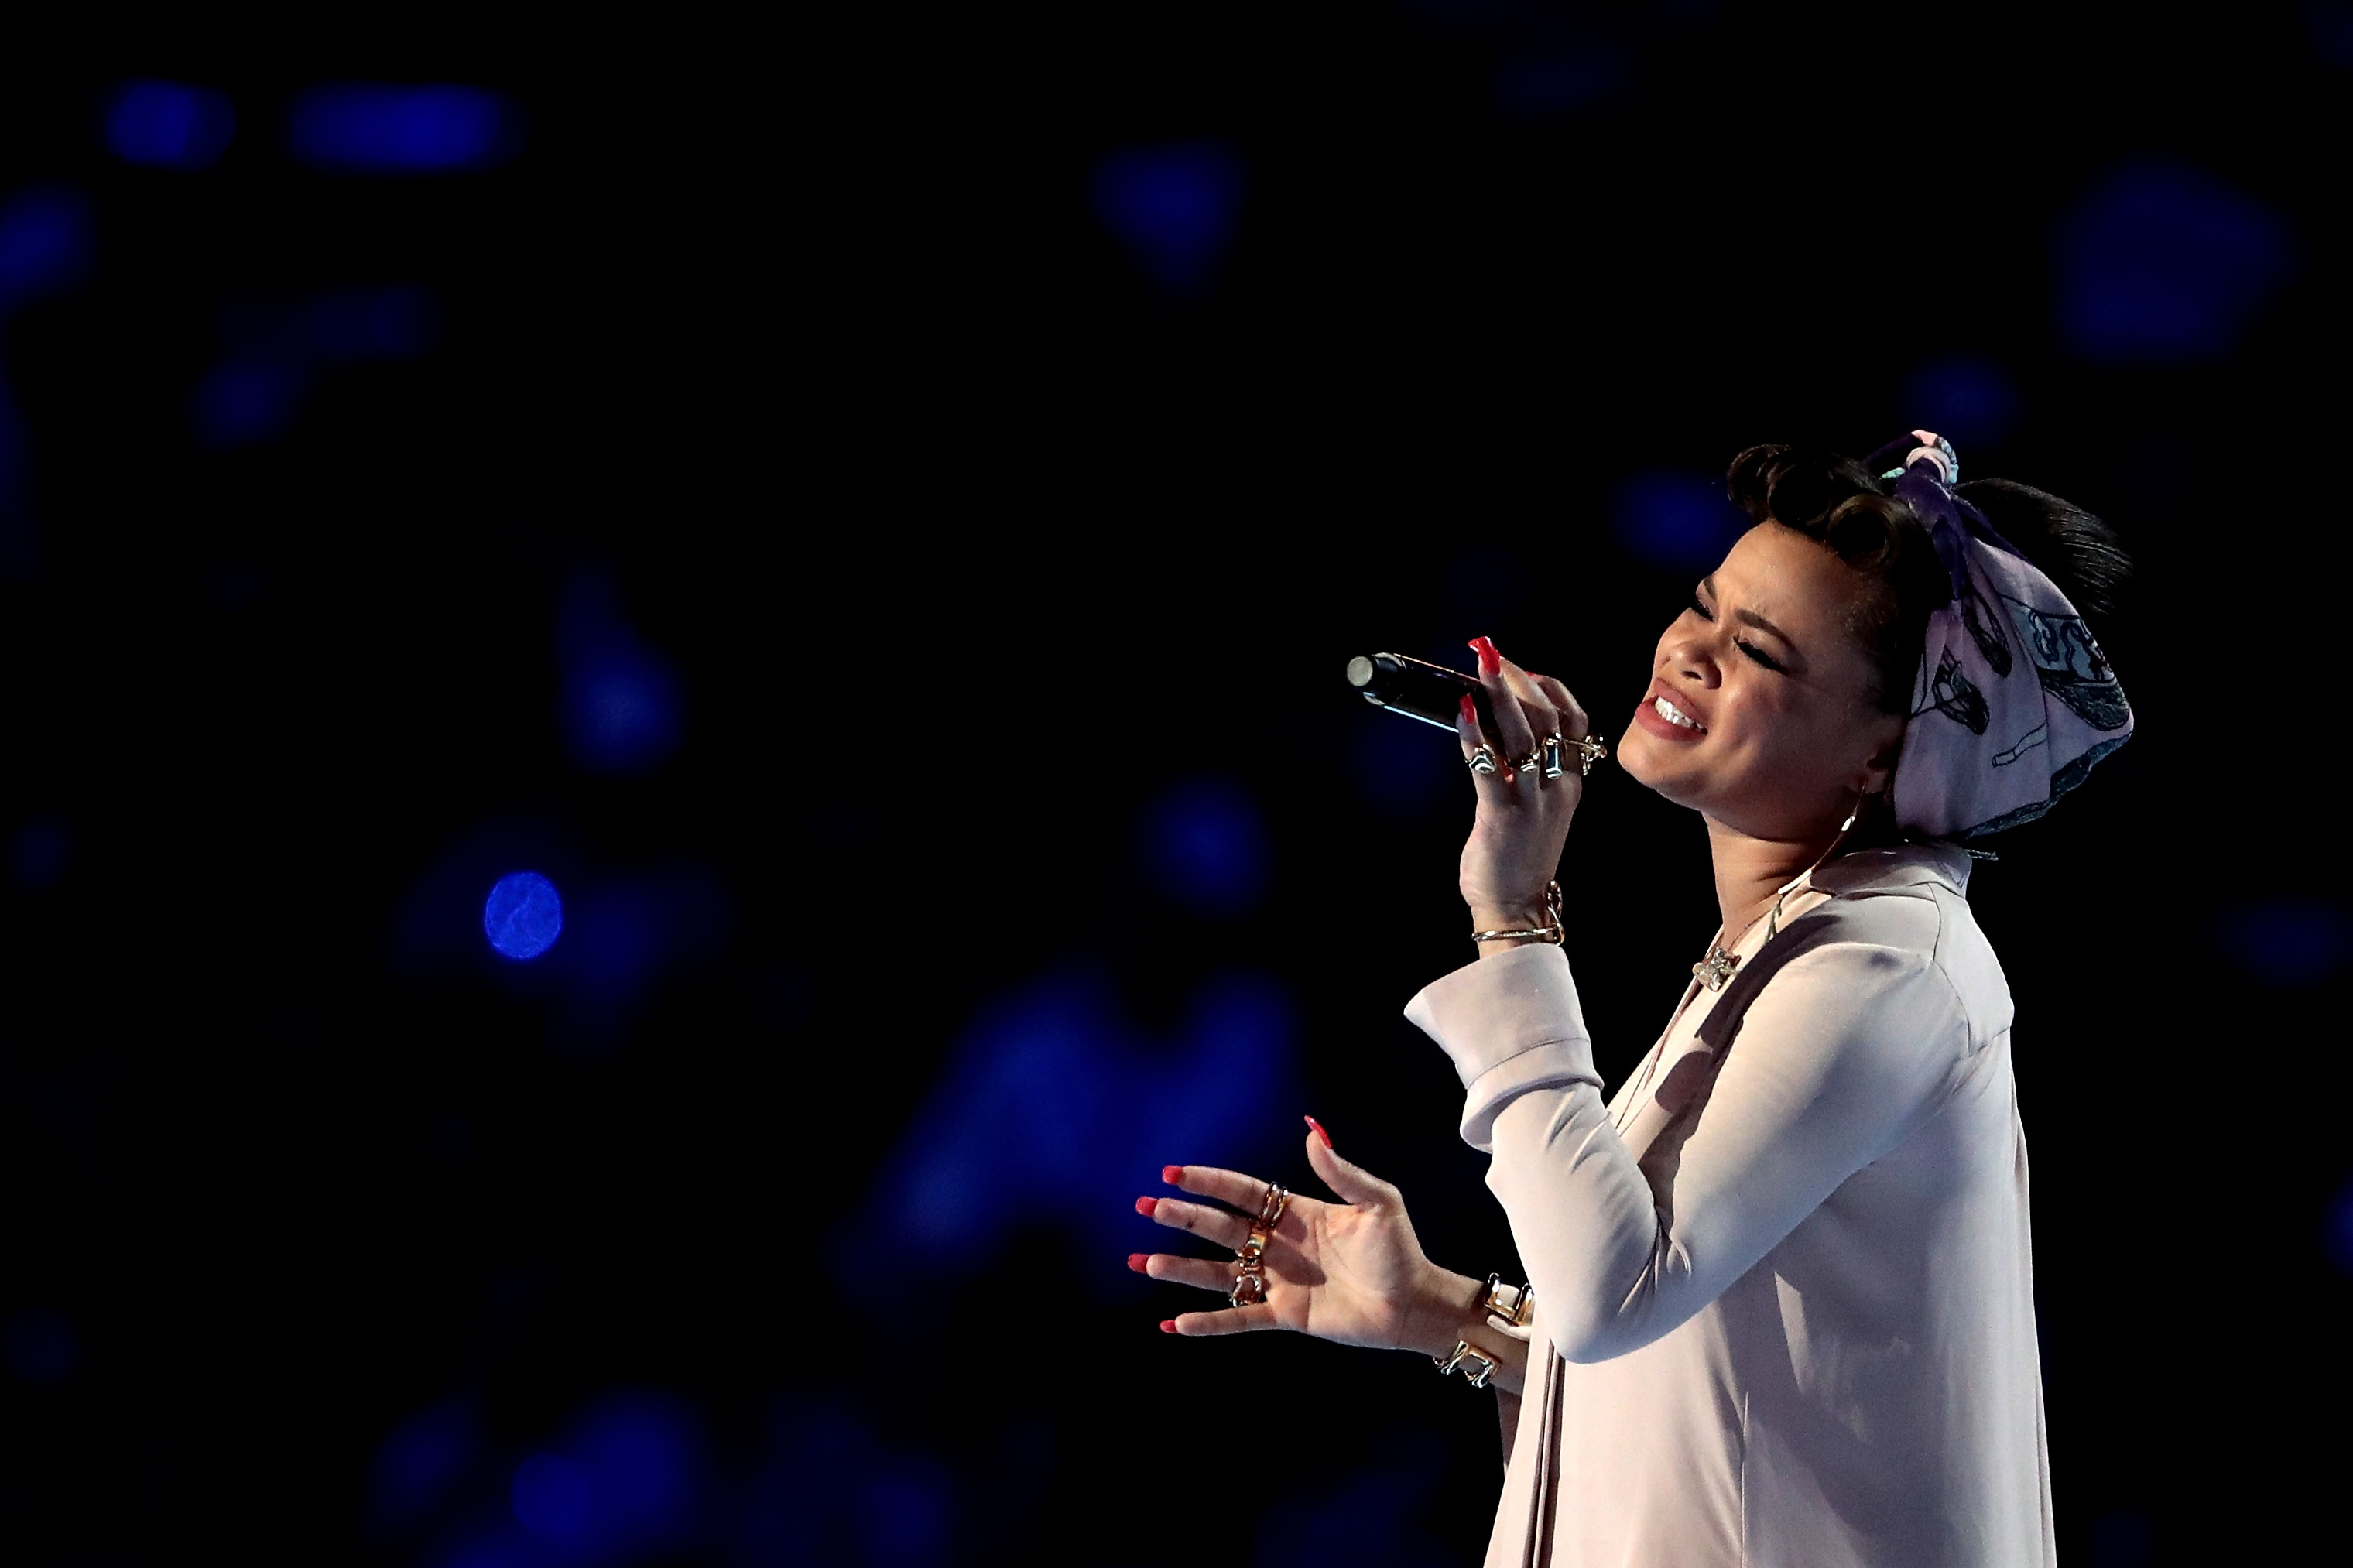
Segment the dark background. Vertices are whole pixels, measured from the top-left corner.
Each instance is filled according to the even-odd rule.
[[[1401,5],[892,10],[731,36],[657,14],[606,34],[393,37],[296,52],[148,47],[11,66],[0,113],[0,711],[7,725],[0,1044],[0,1557],[37,1564],[235,1560],[408,1563],[1473,1563],[1497,1486],[1492,1402],[1418,1361],[1279,1337],[1185,1342],[1154,1331],[1186,1300],[1124,1270],[1163,1162],[1227,1163],[1306,1185],[1300,1113],[1406,1190],[1431,1253],[1470,1274],[1515,1268],[1441,1056],[1398,1016],[1414,988],[1469,957],[1451,869],[1469,801],[1450,741],[1357,704],[1338,679],[1346,656],[1384,647],[1467,665],[1472,635],[1569,681],[1616,734],[1660,628],[1730,535],[1715,474],[1754,440],[1873,447],[1911,424],[2111,518],[2141,560],[2135,597],[2104,629],[2141,732],[2063,812],[2003,839],[1971,896],[2009,969],[2036,1189],[2038,1287],[2062,1556],[2117,1568],[2280,1551],[2334,1519],[2353,1232],[2333,983],[2353,942],[2327,830],[2346,341],[2343,201],[2353,6],[2030,9],[1909,21],[1885,10],[1417,0]],[[1612,1081],[1649,1044],[1715,921],[1698,825],[1601,768],[1568,849],[1572,956]],[[564,934],[527,963],[486,944],[482,900],[521,868],[560,889]]]

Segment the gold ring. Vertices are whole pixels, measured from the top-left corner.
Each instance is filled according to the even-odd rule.
[[[1237,1252],[1237,1261],[1246,1270],[1255,1270],[1270,1239],[1269,1232],[1263,1225],[1254,1225],[1242,1246]]]
[[[1263,1198],[1257,1220],[1257,1226],[1271,1233],[1276,1226],[1286,1208],[1290,1194],[1286,1189],[1278,1184],[1270,1184]]]
[[[1266,1288],[1262,1277],[1254,1271],[1244,1269],[1239,1273],[1228,1294],[1229,1306],[1240,1307],[1257,1303],[1265,1300]]]

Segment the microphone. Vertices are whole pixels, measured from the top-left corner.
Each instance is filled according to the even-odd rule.
[[[1351,658],[1346,666],[1346,679],[1367,702],[1383,709],[1457,733],[1461,698],[1467,693],[1473,698],[1482,731],[1491,736],[1496,732],[1483,687],[1476,678],[1440,666],[1391,652]]]

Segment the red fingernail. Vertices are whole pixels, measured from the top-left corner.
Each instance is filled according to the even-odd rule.
[[[1327,1150],[1334,1147],[1332,1139],[1324,1127],[1312,1115],[1303,1117],[1304,1122],[1321,1138]]]
[[[1478,654],[1482,676],[1490,676],[1499,673],[1502,668],[1502,658],[1499,651],[1489,637],[1482,636],[1472,640],[1468,646]]]
[[[1177,1331],[1174,1319],[1161,1321],[1159,1328],[1165,1333],[1174,1333]]]
[[[1153,1215],[1159,1200],[1150,1195],[1137,1198],[1135,1205],[1136,1212],[1143,1215],[1149,1217]]]
[[[1132,1254],[1127,1256],[1127,1266],[1133,1272],[1146,1273],[1147,1255],[1138,1254]]]
[[[1180,1185],[1184,1167],[1172,1164],[1164,1167],[1162,1173],[1164,1182],[1172,1185]]]
[[[1460,710],[1462,718],[1475,725],[1477,721],[1477,713],[1474,700],[1470,694],[1466,693],[1460,698]]]

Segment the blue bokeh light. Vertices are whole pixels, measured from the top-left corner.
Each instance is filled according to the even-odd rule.
[[[314,167],[336,172],[394,174],[438,174],[480,170],[501,164],[512,155],[520,140],[521,113],[504,95],[471,86],[346,83],[313,87],[299,95],[290,112],[289,136],[296,158]]]
[[[8,837],[8,864],[12,880],[18,890],[30,893],[46,890],[60,882],[70,866],[74,845],[70,824],[58,814],[45,813],[25,819]]]
[[[642,1391],[607,1394],[582,1413],[560,1443],[526,1458],[514,1472],[509,1491],[513,1519],[536,1541],[581,1559],[629,1559],[673,1544],[691,1528],[699,1510],[705,1458],[700,1425],[685,1405],[667,1395]]]
[[[1926,427],[1948,437],[1964,455],[1965,472],[1971,446],[2001,444],[2014,433],[2023,411],[2023,400],[2016,381],[1999,362],[1985,354],[1960,353],[1933,357],[1915,365],[1904,380],[1898,417],[1908,427]]]
[[[524,870],[503,876],[492,888],[482,910],[484,933],[494,950],[511,960],[528,961],[539,957],[555,942],[563,930],[563,903],[554,884],[539,873]]]
[[[2196,165],[2147,159],[2120,165],[2085,194],[2062,219],[2057,231],[2054,298],[2060,338],[2071,353],[2088,363],[2109,364],[2187,364],[2221,360],[2235,351],[2262,311],[2296,269],[2295,244],[2286,221],[2270,206]]]
[[[1237,780],[1213,775],[1183,781],[1168,788],[1145,808],[1140,826],[1146,860],[1155,884],[1175,900],[1197,913],[1229,917],[1246,913],[1261,900],[1269,879],[1271,839],[1255,800]]]
[[[2353,1278],[2353,1174],[2349,1174],[2334,1194],[2324,1218],[2322,1246],[2324,1255],[2337,1272]]]
[[[127,163],[150,167],[199,170],[210,167],[226,151],[235,134],[236,118],[232,104],[225,93],[201,86],[157,80],[131,80],[119,86],[106,110],[105,134],[111,150]]]
[[[53,1387],[70,1380],[81,1360],[80,1336],[70,1319],[52,1307],[34,1306],[18,1310],[0,1324],[0,1357],[16,1379],[34,1386]]]
[[[314,378],[305,367],[271,361],[231,359],[214,365],[200,378],[192,398],[192,416],[196,442],[208,450],[225,450],[268,441],[283,435],[307,399]]]
[[[578,765],[592,772],[626,775],[650,773],[673,755],[682,739],[684,723],[683,681],[672,661],[632,639],[616,638],[588,655],[572,661],[565,672],[561,698],[561,727],[567,752]]]
[[[847,1286],[873,1269],[913,1267],[957,1273],[994,1258],[1007,1232],[1044,1221],[1082,1231],[1103,1256],[1119,1256],[1134,1220],[1128,1200],[1154,1187],[1164,1161],[1237,1164],[1299,1124],[1276,1110],[1293,1092],[1294,1007],[1289,991],[1271,977],[1241,971],[1215,975],[1198,986],[1172,1040],[1147,1041],[1123,1017],[1109,974],[1085,968],[1040,979],[992,1005],[952,1050],[859,1214],[838,1234],[830,1261]],[[1120,1270],[1094,1285],[1124,1289],[1134,1278]]]
[[[1620,543],[1639,560],[1665,570],[1703,573],[1713,570],[1748,526],[1746,516],[1727,500],[1724,480],[1695,471],[1655,469],[1631,475],[1618,487],[1611,502],[1611,528]]]
[[[1131,146],[1105,152],[1095,163],[1089,191],[1097,219],[1154,282],[1176,294],[1198,293],[1210,283],[1232,242],[1247,178],[1240,151],[1224,141],[1205,140]]]
[[[2236,966],[2263,985],[2284,989],[2313,987],[2333,977],[2353,955],[2353,916],[2334,901],[2308,898],[2276,898],[2236,903],[2215,911],[2210,931],[2216,946]]]
[[[93,248],[93,227],[87,200],[79,192],[64,186],[40,185],[20,190],[0,205],[0,315],[26,301],[75,285],[87,274]]]
[[[531,1456],[518,1468],[511,1488],[511,1505],[516,1519],[533,1538],[562,1545],[584,1545],[594,1531],[596,1500],[589,1477],[579,1464],[561,1454],[543,1453]]]

